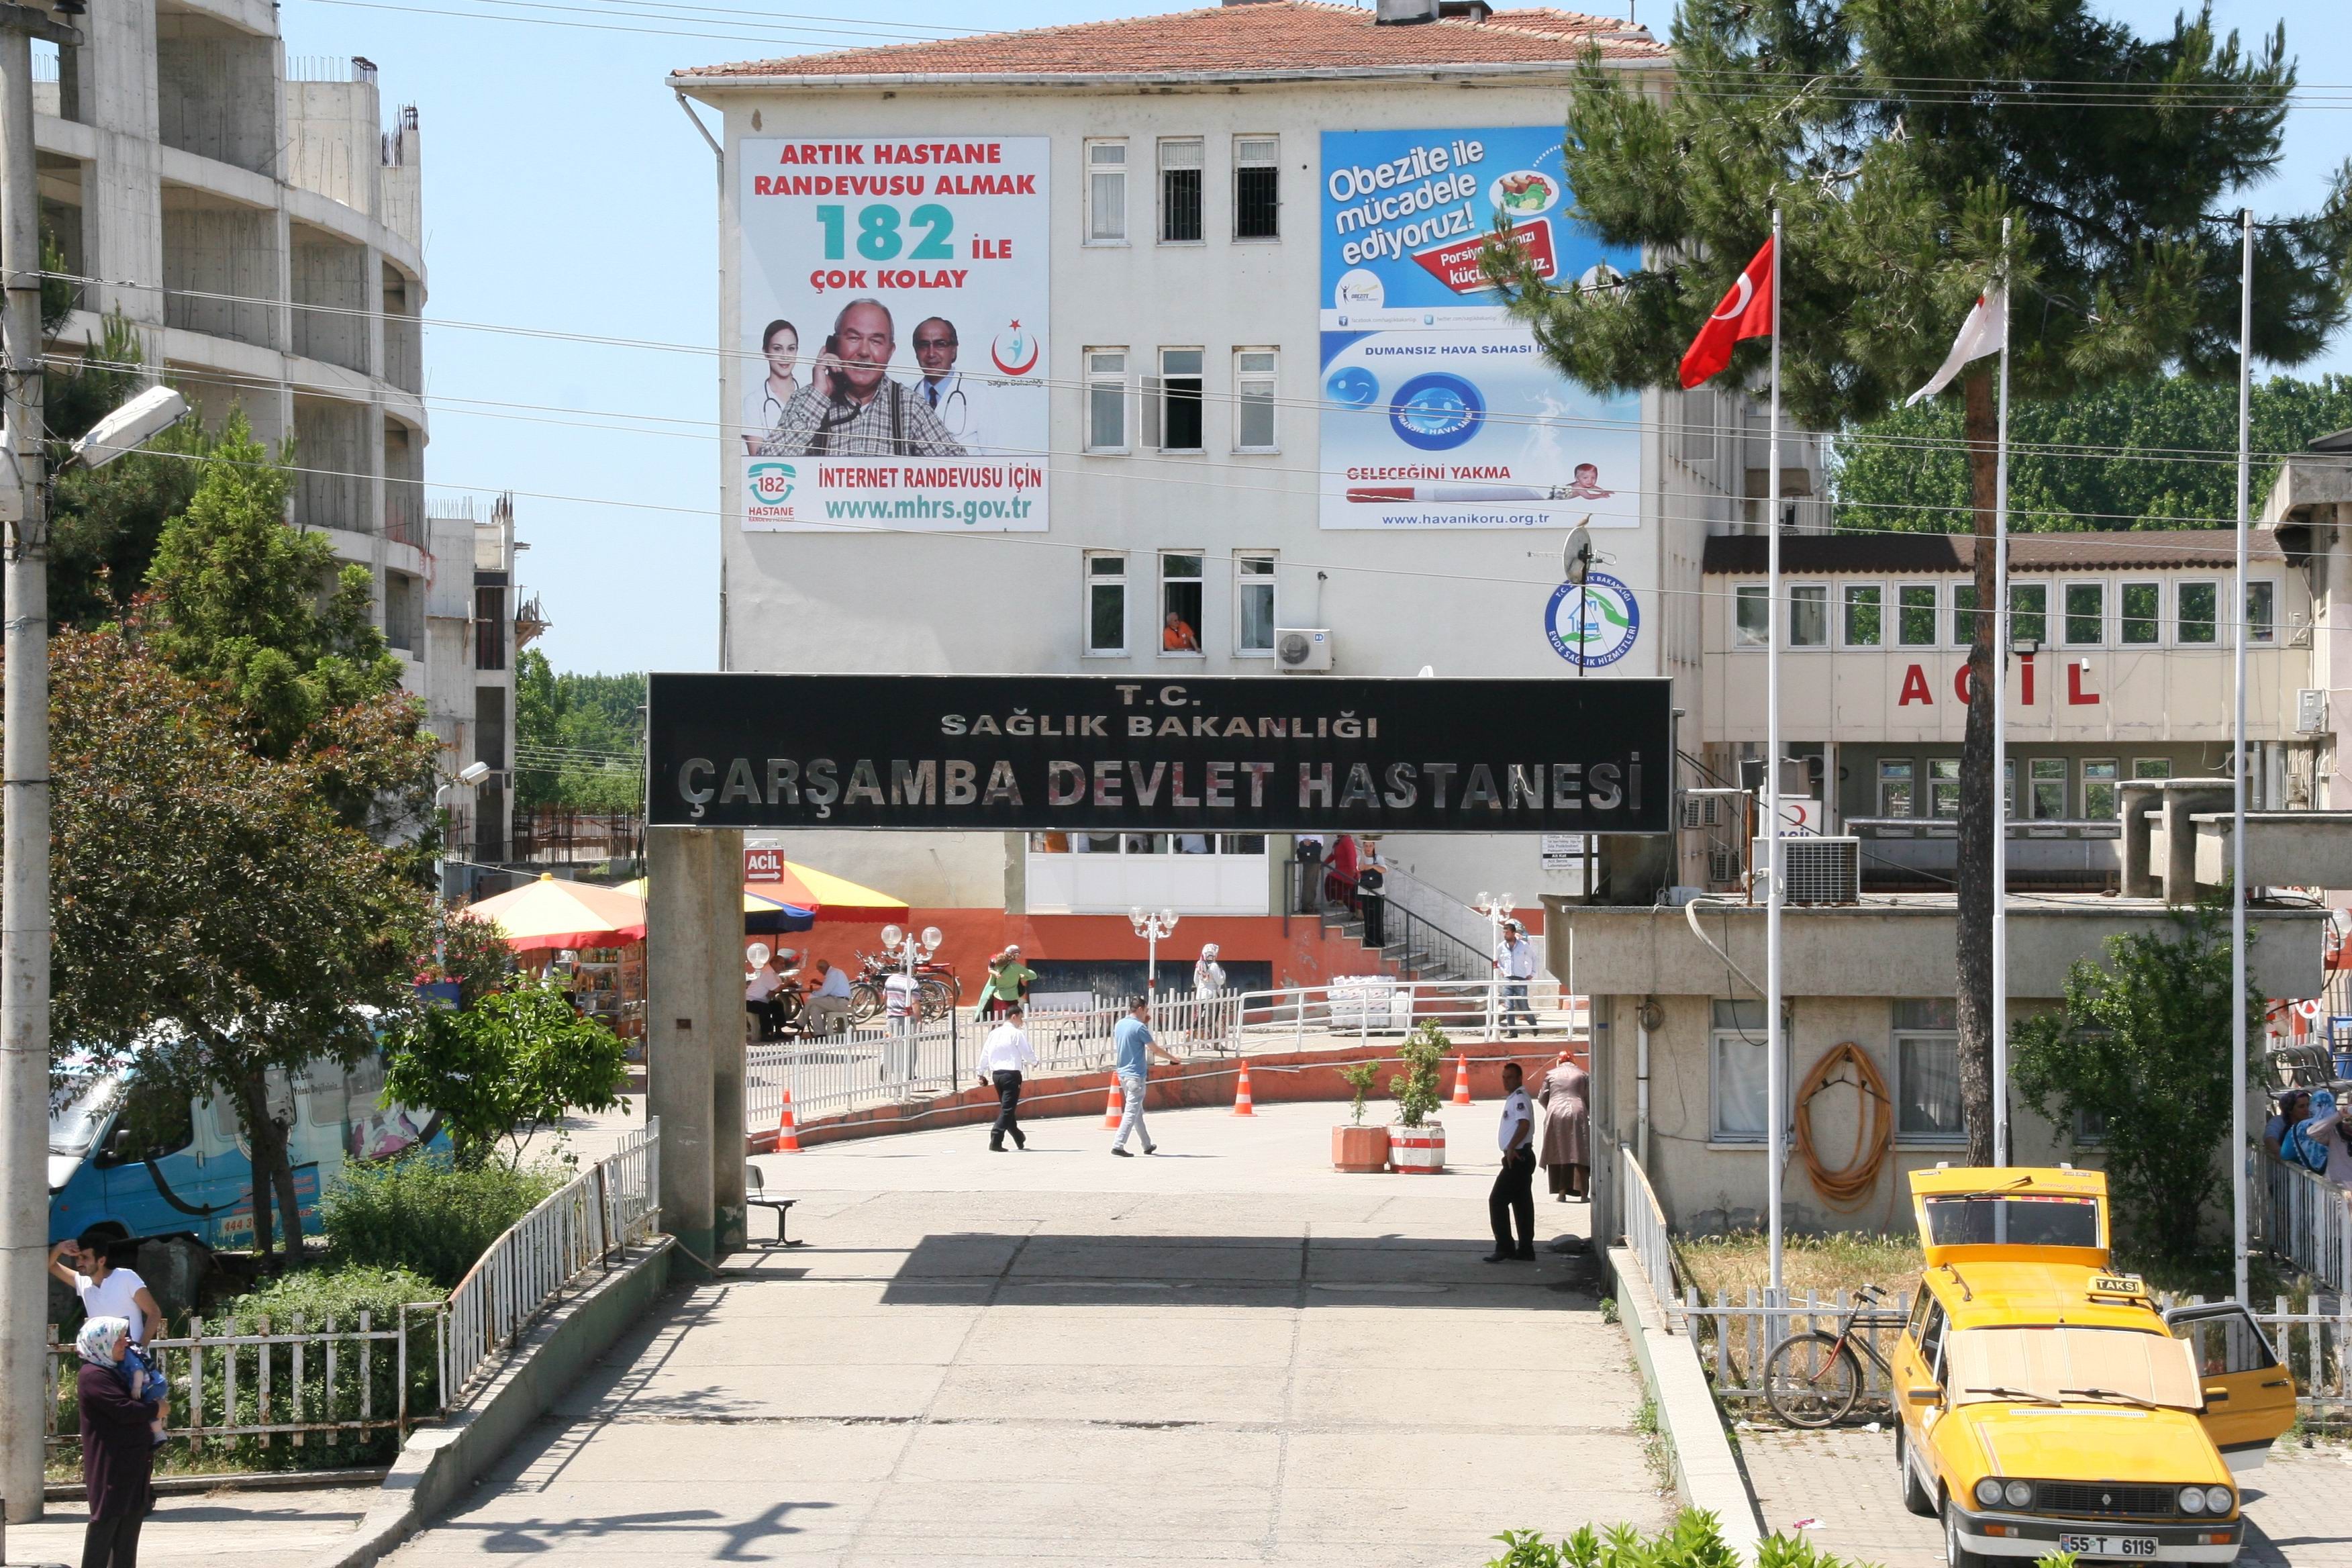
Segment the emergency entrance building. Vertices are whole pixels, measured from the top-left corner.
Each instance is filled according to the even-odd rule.
[[[1385,0],[1378,9],[1271,0],[1114,21],[679,70],[670,85],[723,118],[720,220],[724,532],[720,668],[741,671],[1110,674],[1153,689],[1204,675],[1525,677],[1532,727],[1549,682],[1668,676],[1687,715],[1702,702],[1702,564],[1711,538],[1759,527],[1769,465],[1780,463],[1790,526],[1822,526],[1814,447],[1766,453],[1761,408],[1732,392],[1596,398],[1550,372],[1477,272],[1477,245],[1499,216],[1557,286],[1604,287],[1640,258],[1608,252],[1572,221],[1559,144],[1572,71],[1591,54],[1611,71],[1664,73],[1669,54],[1647,30],[1600,16],[1454,0]],[[1262,984],[1318,980],[1324,962],[1286,931],[1296,845],[1286,835],[831,833],[782,847],[933,910],[996,911],[1048,958],[1139,960],[1128,910],[1172,906]],[[1391,868],[1391,893],[1459,912],[1479,891],[1508,889],[1539,927],[1538,896],[1584,888],[1587,847],[1516,836],[1385,836],[1377,805],[1363,817]],[[1580,590],[1562,584],[1561,542],[1582,522],[1597,545],[1596,574]]]

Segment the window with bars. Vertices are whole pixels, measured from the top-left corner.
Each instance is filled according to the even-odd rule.
[[[1087,142],[1087,244],[1124,244],[1127,239],[1127,142],[1123,140]]]
[[[1234,236],[1238,240],[1275,239],[1279,237],[1279,138],[1253,136],[1234,138]]]
[[[1234,352],[1234,447],[1241,452],[1273,452],[1278,449],[1276,438],[1276,352],[1270,350],[1246,349]]]
[[[1160,220],[1159,237],[1161,243],[1198,243],[1204,239],[1203,209],[1204,143],[1200,138],[1162,140],[1158,144],[1160,184]]]
[[[1086,654],[1097,657],[1123,655],[1126,651],[1127,595],[1127,557],[1121,552],[1088,552],[1085,558]]]

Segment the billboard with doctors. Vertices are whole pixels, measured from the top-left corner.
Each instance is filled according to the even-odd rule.
[[[979,136],[746,139],[740,143],[739,416],[728,437],[740,469],[746,530],[856,532],[1044,531],[1047,528],[1046,249],[1050,212],[1048,138]]]
[[[1326,529],[1386,530],[1626,528],[1640,523],[1640,398],[1598,396],[1569,383],[1541,359],[1529,329],[1509,318],[1476,263],[1482,242],[1500,214],[1553,286],[1602,282],[1638,265],[1633,252],[1607,248],[1570,220],[1557,126],[1327,132],[1322,136],[1320,422],[1321,524]]]

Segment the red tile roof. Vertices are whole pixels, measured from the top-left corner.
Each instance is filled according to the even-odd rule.
[[[1375,26],[1373,10],[1316,0],[1264,0],[1190,11],[681,69],[673,79],[716,84],[740,79],[967,76],[1181,77],[1266,76],[1340,70],[1569,65],[1596,47],[1604,58],[1665,61],[1670,52],[1645,30],[1610,17],[1547,8],[1498,10],[1483,21],[1466,16],[1410,25]]]

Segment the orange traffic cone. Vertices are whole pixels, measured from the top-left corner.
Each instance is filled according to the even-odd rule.
[[[1233,1111],[1235,1116],[1255,1116],[1249,1067],[1245,1059],[1240,1063],[1236,1097]]]
[[[1469,1106],[1474,1103],[1470,1090],[1466,1062],[1466,1053],[1458,1053],[1457,1058],[1457,1076],[1453,1096],[1453,1104],[1460,1106]]]
[[[1103,1125],[1106,1129],[1116,1129],[1122,1124],[1124,1111],[1123,1096],[1118,1073],[1111,1074],[1106,1114]]]
[[[783,1092],[774,1152],[803,1152],[798,1136],[791,1094],[787,1087]]]

